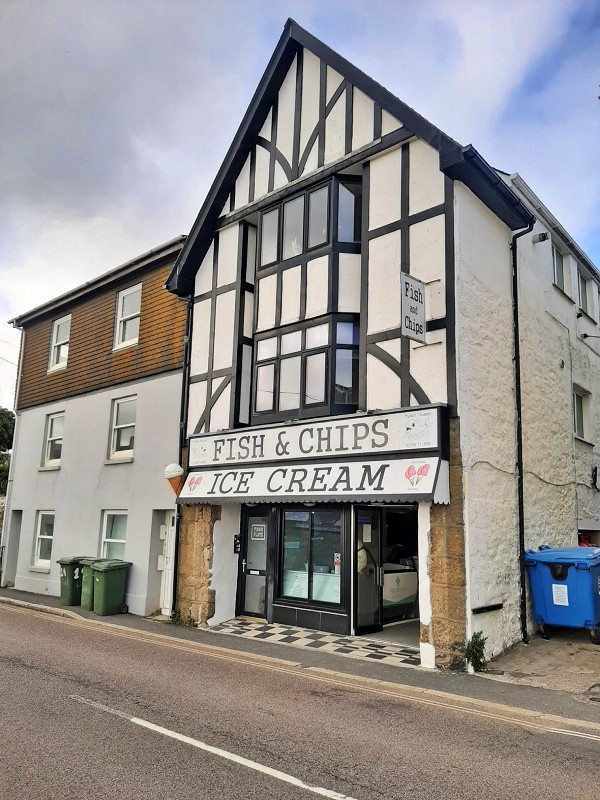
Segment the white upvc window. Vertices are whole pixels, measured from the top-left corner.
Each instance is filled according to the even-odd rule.
[[[52,371],[60,369],[66,368],[67,364],[70,336],[71,316],[70,314],[53,321],[52,329],[48,371]]]
[[[140,322],[142,283],[141,283],[119,292],[117,296],[117,302],[115,332],[114,349],[130,346],[138,343]]]
[[[553,260],[553,276],[554,284],[563,291],[565,291],[564,268],[564,263],[563,254],[558,250],[556,246],[553,246],[552,250]]]
[[[589,313],[588,306],[588,282],[587,280],[581,271],[578,271],[578,290],[579,308],[587,314]]]
[[[136,408],[136,396],[113,400],[111,416],[111,424],[109,455],[110,459],[128,458],[133,456],[135,432]]]
[[[103,512],[102,540],[101,557],[105,558],[124,559],[125,547],[127,523],[127,512],[120,510],[108,510]]]
[[[36,532],[34,554],[34,566],[43,567],[50,567],[53,541],[55,511],[39,511],[37,515]]]
[[[574,433],[577,438],[587,440],[589,437],[589,419],[588,415],[589,411],[589,393],[577,386],[573,386],[573,421]]]
[[[64,422],[65,416],[64,412],[55,413],[47,416],[44,450],[43,466],[59,466],[61,461]]]

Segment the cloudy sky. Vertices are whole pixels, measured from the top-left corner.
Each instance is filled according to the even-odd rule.
[[[490,163],[507,171],[518,171],[594,261],[600,267],[600,4],[595,0],[326,0],[0,0],[0,404],[12,409],[19,334],[6,324],[9,319],[177,235],[188,232],[289,15],[464,145],[472,142]]]

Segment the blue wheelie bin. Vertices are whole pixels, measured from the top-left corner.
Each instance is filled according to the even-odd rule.
[[[543,545],[538,552],[526,551],[525,562],[529,576],[534,617],[543,638],[549,638],[548,626],[589,629],[593,643],[600,644],[600,548],[593,547],[551,548]]]

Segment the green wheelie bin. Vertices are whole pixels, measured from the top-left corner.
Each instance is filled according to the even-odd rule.
[[[78,556],[72,557],[64,557],[56,561],[60,566],[60,605],[71,606],[79,605],[81,602],[82,582],[81,563],[82,557]]]
[[[113,560],[96,561],[92,566],[94,581],[94,588],[93,607],[94,613],[102,616],[128,612],[128,607],[124,601],[128,572],[131,562],[113,559]]]
[[[82,575],[81,602],[82,608],[89,611],[93,611],[94,605],[94,577],[92,569],[93,564],[100,562],[110,560],[96,557],[85,557],[80,559]]]

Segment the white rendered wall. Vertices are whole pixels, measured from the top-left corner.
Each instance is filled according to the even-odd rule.
[[[467,558],[467,610],[502,602],[503,609],[468,618],[468,636],[479,629],[488,637],[486,652],[489,656],[502,651],[519,637],[519,556],[517,519],[515,413],[512,324],[510,230],[467,189],[457,182],[455,188],[457,390],[463,467],[464,516]]]
[[[211,574],[210,587],[215,590],[215,615],[207,622],[211,626],[217,625],[236,616],[235,611],[238,568],[238,554],[233,553],[234,536],[240,533],[240,512],[241,506],[237,504],[223,504],[221,508],[221,519],[214,524],[213,537],[213,561]]]
[[[153,511],[166,511],[175,508],[175,496],[164,476],[164,466],[178,460],[178,427],[180,408],[181,372],[176,372],[156,378],[133,383],[21,412],[19,418],[19,447],[13,452],[14,468],[10,511],[23,511],[15,588],[42,594],[60,595],[59,557],[77,555],[100,556],[101,540],[101,511],[106,510],[125,510],[128,514],[125,559],[132,562],[126,596],[131,613],[145,615],[158,610],[157,595],[162,573],[156,569],[156,561],[152,556],[157,549],[158,528],[152,533]],[[112,399],[136,394],[137,401],[134,460],[129,463],[106,463]],[[55,523],[50,572],[42,572],[32,569],[36,515],[37,510],[55,510]],[[40,470],[47,413],[66,412],[61,467],[56,470]]]

